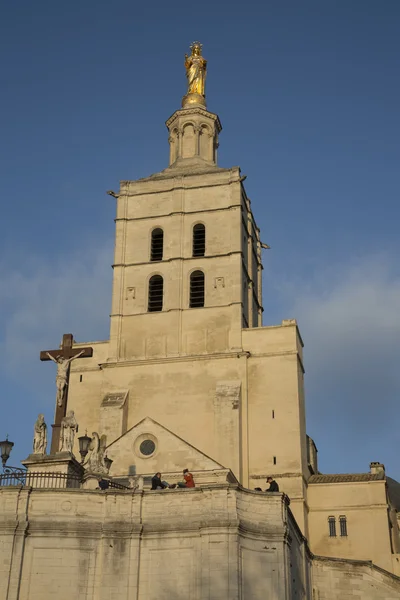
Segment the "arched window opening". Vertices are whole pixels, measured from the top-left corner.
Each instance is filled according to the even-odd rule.
[[[155,275],[150,278],[149,283],[148,308],[148,312],[155,312],[162,311],[163,305],[163,277],[159,275]]]
[[[205,226],[202,224],[196,224],[193,229],[193,257],[201,256],[205,256]]]
[[[151,238],[151,261],[161,261],[163,258],[163,231],[160,227],[152,231]]]
[[[205,280],[203,271],[194,271],[190,276],[190,308],[204,307],[204,301],[205,295],[204,286],[205,288],[204,282]]]

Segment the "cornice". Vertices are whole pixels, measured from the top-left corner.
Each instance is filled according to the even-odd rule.
[[[229,252],[225,253],[205,255],[200,257],[187,256],[187,257],[182,256],[178,256],[164,259],[161,261],[145,261],[133,263],[116,263],[112,264],[112,268],[119,267],[132,267],[146,265],[152,265],[153,267],[156,265],[164,265],[162,264],[178,261],[193,261],[215,259],[219,259],[233,256],[238,254],[242,254],[242,251],[238,250]]]
[[[235,351],[223,353],[191,355],[176,356],[151,358],[127,359],[120,359],[117,361],[101,363],[99,365],[101,369],[110,368],[128,367],[136,365],[153,364],[161,364],[177,362],[183,362],[205,360],[213,360],[232,358],[238,358],[243,356],[248,357],[248,352],[239,349]]]
[[[174,216],[191,215],[214,212],[225,211],[233,209],[240,209],[242,205],[238,204],[231,204],[226,206],[218,207],[212,207],[204,209],[193,210],[183,211],[172,211],[172,212],[146,216],[140,217],[118,217],[114,219],[115,223],[123,221],[127,222],[130,221],[134,221],[164,218]]]
[[[186,171],[184,172],[174,167],[168,167],[164,170],[158,173],[153,174],[148,177],[135,180],[124,180],[120,181],[120,186],[127,186],[131,189],[120,193],[119,200],[126,198],[137,196],[152,195],[159,193],[166,193],[181,189],[198,189],[210,187],[215,187],[228,185],[240,182],[240,177],[231,178],[227,181],[217,182],[204,182],[204,176],[209,175],[217,175],[231,173],[240,167],[224,168],[216,166],[212,168]],[[167,181],[172,179],[176,184],[169,187],[146,191],[142,190],[135,193],[131,192],[132,187],[140,186],[143,184],[158,182],[156,183]],[[189,181],[190,177],[203,177],[202,184],[188,185],[184,183]]]
[[[172,123],[178,118],[196,114],[208,118],[213,121],[214,121],[218,131],[218,134],[222,129],[222,125],[219,118],[217,114],[209,112],[205,109],[193,107],[193,108],[180,109],[174,112],[171,116],[165,123],[168,129],[169,129]]]

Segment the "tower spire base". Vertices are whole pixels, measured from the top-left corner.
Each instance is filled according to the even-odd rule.
[[[199,107],[206,108],[206,105],[205,98],[203,95],[195,93],[190,93],[186,95],[185,95],[182,100],[182,108],[189,108],[198,106]]]

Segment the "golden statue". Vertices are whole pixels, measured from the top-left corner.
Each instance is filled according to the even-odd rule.
[[[186,74],[188,81],[188,90],[186,95],[183,100],[183,105],[186,106],[192,104],[200,104],[205,105],[205,83],[207,62],[202,55],[202,45],[198,42],[193,42],[190,47],[191,49],[191,55],[189,56],[185,53],[185,62]]]

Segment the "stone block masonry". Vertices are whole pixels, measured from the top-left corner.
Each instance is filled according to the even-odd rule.
[[[292,515],[285,495],[253,492],[233,483],[223,482],[185,490],[139,491],[58,490],[9,487],[0,489],[0,600],[109,600],[113,599],[146,600],[174,598],[189,600],[286,600],[297,598],[307,600],[331,600],[356,596],[372,600],[400,600],[400,579],[368,563],[353,561],[313,558]]]

